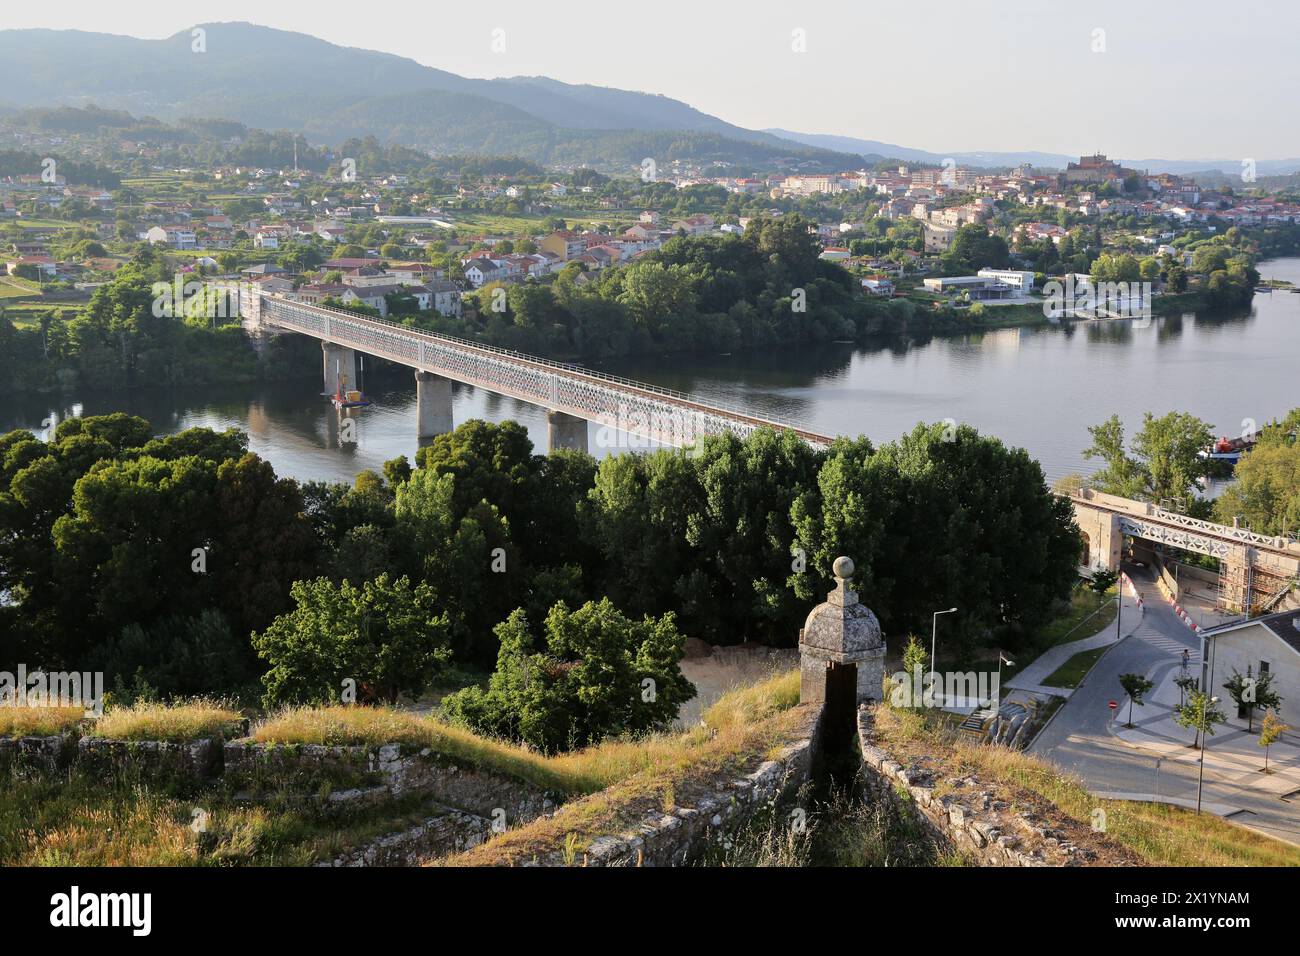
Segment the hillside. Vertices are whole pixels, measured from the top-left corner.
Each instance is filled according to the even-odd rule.
[[[159,41],[76,31],[32,30],[0,31],[0,88],[11,106],[95,105],[168,120],[196,117],[232,120],[256,127],[297,131],[324,145],[365,134],[429,151],[527,155],[541,161],[606,165],[636,163],[645,156],[767,164],[783,157],[841,168],[858,162],[856,157],[737,127],[665,96],[559,82],[547,78],[469,79],[390,54],[338,46],[306,35],[241,23],[204,24],[206,53],[195,55],[189,30]]]

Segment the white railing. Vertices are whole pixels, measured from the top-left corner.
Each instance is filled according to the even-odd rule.
[[[1143,525],[1150,529],[1157,526],[1165,528],[1165,537],[1156,539],[1176,543],[1177,533],[1171,529],[1176,528],[1188,537],[1221,542],[1228,541],[1254,545],[1264,550],[1286,554],[1291,557],[1300,556],[1300,548],[1287,538],[1260,534],[1247,529],[1225,525],[1166,510],[1147,503],[1105,494],[1100,498],[1090,489],[1084,488],[1070,492],[1070,497],[1090,507],[1120,516],[1121,520]],[[1207,545],[1200,548],[1193,548],[1207,554],[1219,554],[1223,550]]]
[[[258,314],[261,321],[362,350],[367,353],[581,417],[670,444],[690,444],[704,435],[728,431],[743,436],[761,427],[792,431],[814,447],[828,447],[833,439],[814,432],[803,424],[768,419],[727,403],[703,402],[685,393],[573,365],[359,315],[351,312],[299,302],[261,292]]]

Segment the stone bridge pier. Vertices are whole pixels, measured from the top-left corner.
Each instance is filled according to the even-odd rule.
[[[569,449],[588,452],[588,423],[585,419],[554,410],[547,410],[549,450]]]
[[[323,358],[323,394],[333,395],[338,391],[342,380],[344,390],[357,388],[357,363],[355,350],[323,340],[322,344]]]
[[[425,444],[437,436],[453,431],[452,380],[431,372],[417,370],[415,374],[417,389],[417,437],[420,444]]]

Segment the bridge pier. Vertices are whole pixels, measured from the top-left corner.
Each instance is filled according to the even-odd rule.
[[[548,410],[548,440],[549,450],[568,449],[588,452],[588,423],[585,419],[554,410]]]
[[[338,391],[341,377],[345,377],[344,390],[357,388],[357,363],[354,349],[329,342],[322,341],[323,359],[323,372],[324,394],[333,395]]]
[[[417,438],[423,444],[441,434],[453,431],[452,384],[450,379],[426,371],[416,370],[415,375],[417,386]]]

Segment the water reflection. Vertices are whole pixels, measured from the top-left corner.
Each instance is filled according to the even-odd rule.
[[[1300,404],[1295,363],[1300,353],[1300,294],[1258,294],[1252,309],[1233,314],[1165,317],[1149,321],[1101,321],[906,340],[880,339],[861,346],[842,344],[731,355],[647,357],[604,365],[606,371],[687,392],[702,399],[741,405],[764,417],[803,421],[824,434],[866,434],[878,442],[893,439],[921,421],[961,420],[1028,450],[1042,462],[1049,479],[1096,469],[1079,452],[1088,442],[1087,427],[1117,412],[1133,428],[1145,411],[1187,410],[1213,423],[1220,433],[1237,434],[1242,419],[1269,420]],[[354,442],[344,441],[337,412],[321,394],[317,368],[304,368],[302,380],[270,384],[43,396],[11,395],[0,408],[0,432],[23,426],[46,436],[52,418],[123,411],[144,416],[162,433],[197,426],[245,429],[252,450],[273,462],[278,472],[306,479],[352,480],[356,472],[416,451],[414,382],[408,370],[368,368],[366,389],[376,403],[351,415]],[[519,420],[539,449],[547,447],[547,423],[541,408],[459,384],[453,390],[455,422],[475,417]],[[1300,283],[1300,258],[1260,264],[1263,275]]]

